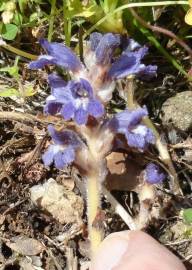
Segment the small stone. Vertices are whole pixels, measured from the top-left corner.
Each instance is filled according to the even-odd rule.
[[[75,223],[82,224],[82,218],[84,207],[84,203],[82,198],[71,191],[67,190],[61,185],[58,184],[54,179],[50,178],[48,181],[43,184],[36,185],[30,188],[31,195],[31,199],[34,204],[42,208],[47,210],[56,219],[62,224],[69,223]]]
[[[191,130],[192,130],[192,91],[187,91],[179,93],[177,95],[166,100],[162,107],[162,111],[163,115],[162,118],[163,124],[168,125],[172,124],[174,127],[184,132]]]

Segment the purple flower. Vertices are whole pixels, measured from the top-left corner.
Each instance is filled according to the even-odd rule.
[[[147,147],[149,143],[153,143],[155,142],[155,138],[151,130],[152,129],[147,128],[145,125],[140,123],[142,119],[142,117],[146,116],[148,113],[146,109],[147,108],[138,108],[140,109],[132,110],[125,110],[122,112],[118,113],[110,120],[109,125],[113,132],[117,133],[124,134],[127,140],[127,142],[130,147],[134,147],[137,148],[142,151]]]
[[[152,77],[156,75],[157,66],[148,65],[148,66],[145,65],[141,63],[141,61],[148,51],[148,47],[139,47],[138,49],[138,44],[133,42],[131,42],[127,49],[123,52],[121,56],[113,63],[109,71],[108,75],[113,79],[119,79],[132,75],[144,76],[148,78]],[[136,48],[136,50],[132,51],[133,48]]]
[[[88,81],[84,79],[80,79],[80,81],[74,81],[72,80],[67,83],[58,76],[54,74],[49,76],[49,82],[51,86],[52,90],[52,95],[47,98],[47,102],[45,108],[45,112],[53,115],[59,112],[64,118],[66,120],[74,119],[79,125],[86,124],[88,119],[89,115],[97,118],[101,117],[104,113],[104,108],[102,104],[94,97],[92,88]]]
[[[40,42],[41,46],[46,50],[47,54],[39,56],[37,60],[33,61],[29,64],[29,68],[34,69],[40,69],[49,64],[56,65],[63,67],[68,70],[70,70],[74,72],[79,71],[83,66],[79,59],[73,52],[73,51],[68,48],[62,44],[60,43],[55,43],[57,42],[50,43],[46,40],[41,38]]]
[[[157,165],[153,163],[149,163],[146,168],[144,172],[144,177],[145,181],[151,184],[156,184],[162,182],[165,178],[165,174],[161,172],[160,173],[159,166],[157,166]]]
[[[46,39],[41,39],[40,43],[47,53],[40,56],[37,60],[30,63],[29,66],[32,69],[39,69],[49,64],[61,66],[72,73],[74,79],[80,80],[83,79],[89,81],[92,87],[94,93],[94,97],[97,97],[104,105],[111,99],[113,90],[115,89],[115,79],[120,79],[130,75],[135,75],[146,79],[155,75],[157,67],[150,65],[146,66],[140,62],[147,52],[147,47],[141,47],[138,43],[131,39],[124,38],[120,38],[120,35],[111,33],[103,34],[95,32],[90,35],[90,39],[87,46],[84,51],[84,65],[73,51],[61,43],[55,43],[57,42],[49,43]],[[121,47],[123,51],[122,55],[114,62],[114,53],[116,48]],[[58,103],[52,103],[50,110],[54,113],[60,110]],[[86,113],[81,111],[82,117],[86,118]]]
[[[104,35],[96,32],[90,35],[90,42],[91,50],[94,51],[95,51],[96,61],[97,64],[105,65],[111,63],[113,54],[115,49],[120,45],[120,36],[117,34],[108,33]]]
[[[49,133],[51,136],[54,143],[48,147],[48,150],[43,154],[42,158],[45,165],[45,166],[49,166],[54,162],[56,168],[58,169],[62,169],[73,162],[75,159],[75,152],[82,144],[81,140],[75,132],[68,130],[62,131],[58,131],[51,125],[49,125],[48,128]]]

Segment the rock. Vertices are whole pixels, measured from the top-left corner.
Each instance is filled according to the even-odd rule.
[[[177,95],[166,100],[162,107],[162,111],[163,115],[162,118],[163,124],[168,125],[172,124],[174,127],[180,130],[185,132],[191,130],[192,128],[192,91],[186,91],[184,92],[178,93]]]
[[[50,179],[43,184],[35,185],[30,189],[31,193],[31,199],[33,203],[42,208],[47,210],[56,219],[62,224],[69,223],[78,223],[78,224],[82,223],[82,218],[84,206],[83,199],[79,196],[78,196],[73,192],[69,190],[65,190],[63,186],[58,184],[54,179]]]

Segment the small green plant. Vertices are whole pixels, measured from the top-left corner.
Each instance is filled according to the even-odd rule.
[[[192,225],[192,208],[187,208],[189,209],[184,209],[182,212],[182,216],[185,223],[188,224]]]
[[[0,0],[0,9],[2,21],[0,23],[0,33],[3,39],[8,40],[10,41],[15,39],[19,33],[21,33],[23,28],[35,26],[37,22],[42,16],[43,14],[40,9],[39,5],[42,1],[41,0],[37,1],[17,0],[19,1],[11,0],[8,1]],[[34,1],[36,5],[36,8],[33,3]],[[30,14],[28,17],[28,13]]]
[[[26,82],[28,83],[22,83],[22,79],[20,74],[19,73],[19,66],[18,68],[19,57],[17,57],[13,66],[0,68],[0,73],[7,73],[13,80],[13,88],[11,85],[11,87],[5,84],[1,84],[0,87],[0,97],[10,97],[15,96],[23,99],[27,97],[33,96],[36,92],[36,91],[34,88],[33,84]]]

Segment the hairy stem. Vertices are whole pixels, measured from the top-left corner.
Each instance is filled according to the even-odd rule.
[[[98,177],[96,173],[95,174],[93,173],[92,175],[88,176],[87,181],[87,198],[88,218],[88,229],[90,242],[91,248],[90,247],[91,253],[91,257],[94,255],[97,250],[98,246],[100,243],[102,239],[102,232],[99,225],[99,220],[97,220],[100,208],[100,189],[99,185],[100,185]]]
[[[56,0],[52,0],[51,3],[51,10],[49,23],[48,36],[48,41],[51,42],[52,37],[53,33],[53,29],[55,16],[56,6]]]

